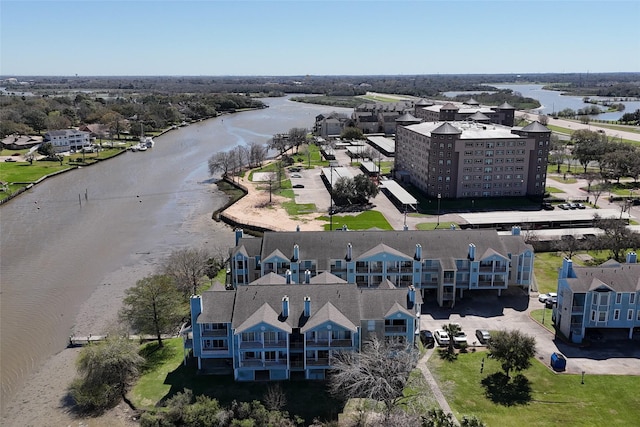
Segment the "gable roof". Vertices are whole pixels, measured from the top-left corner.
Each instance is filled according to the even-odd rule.
[[[301,330],[302,333],[328,322],[330,322],[343,327],[354,332],[357,331],[356,325],[351,321],[330,302],[327,302],[318,310],[316,314],[312,315]]]
[[[566,279],[567,283],[574,292],[585,292],[592,291],[600,286],[605,285],[613,291],[618,292],[636,292],[640,291],[640,264],[635,263],[631,264],[620,264],[614,261],[612,264],[608,262],[595,267],[588,267],[572,266],[576,277],[571,279]]]
[[[197,324],[206,323],[228,323],[232,321],[233,309],[236,293],[235,291],[215,291],[204,291],[201,296],[202,311],[196,320]]]
[[[274,272],[270,272],[249,283],[249,285],[253,285],[274,284],[282,284],[282,285],[286,284],[286,278],[277,274]]]
[[[463,132],[462,131],[452,125],[448,122],[443,123],[443,124],[436,128],[431,131],[432,134],[460,134]]]
[[[315,276],[310,278],[310,284],[331,284],[348,283],[347,281],[326,271],[325,271]]]
[[[367,251],[355,259],[360,260],[368,258],[380,254],[390,254],[405,260],[412,260],[412,257],[408,256],[405,254],[383,243],[381,243]]]
[[[236,329],[236,333],[241,333],[262,323],[264,323],[289,333],[292,333],[292,328],[285,322],[281,322],[277,313],[266,301],[265,303],[240,325]]]

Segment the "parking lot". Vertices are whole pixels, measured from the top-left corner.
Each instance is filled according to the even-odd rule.
[[[476,329],[498,330],[503,329],[510,330],[517,329],[536,338],[536,358],[546,365],[550,365],[551,353],[559,351],[567,358],[566,373],[581,374],[584,370],[585,374],[640,375],[640,339],[630,341],[626,339],[605,341],[590,347],[581,347],[566,343],[529,317],[529,311],[543,308],[544,304],[538,301],[537,293],[527,297],[526,292],[519,290],[511,290],[499,298],[494,291],[467,292],[464,299],[457,301],[453,309],[438,307],[435,302],[427,300],[422,308],[421,330],[434,331],[449,323],[459,323],[468,336],[468,345],[483,348],[475,336]],[[550,317],[545,322],[552,322]]]

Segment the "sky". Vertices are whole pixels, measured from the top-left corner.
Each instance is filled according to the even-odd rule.
[[[472,1],[390,0],[258,1],[92,0],[62,1],[0,0],[0,76],[209,76],[232,75],[255,76],[462,74],[606,72],[640,72],[640,0],[548,0]]]

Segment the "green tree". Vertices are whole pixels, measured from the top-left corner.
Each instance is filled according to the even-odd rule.
[[[442,328],[449,336],[449,343],[447,347],[447,353],[451,356],[455,355],[454,343],[455,345],[454,338],[461,330],[460,325],[454,323],[444,324]]]
[[[158,346],[163,347],[162,335],[176,331],[178,323],[184,314],[180,309],[180,294],[169,276],[155,275],[140,279],[135,286],[126,290],[122,308],[120,312],[120,318],[124,321],[137,333],[155,335],[158,341]]]
[[[363,131],[356,127],[346,127],[341,133],[341,138],[349,140],[355,140],[362,139],[363,137]]]
[[[355,190],[356,201],[359,203],[368,203],[371,198],[377,195],[379,190],[377,185],[373,181],[363,174],[359,174],[353,178]]]
[[[138,374],[139,367],[143,364],[144,360],[138,353],[138,347],[128,339],[120,337],[109,338],[103,342],[85,347],[80,353],[77,360],[77,371],[80,376],[73,381],[70,387],[70,394],[78,408],[84,411],[101,411],[113,406],[123,397]]]
[[[303,128],[293,128],[289,130],[288,134],[289,146],[296,146],[296,152],[298,152],[300,146],[306,142],[308,133],[307,129]]]
[[[595,226],[603,230],[603,234],[596,237],[596,244],[599,249],[608,249],[615,260],[622,263],[624,257],[624,253],[627,248],[640,246],[640,234],[632,231],[626,226],[626,222],[622,219],[610,218],[603,218],[596,214],[594,217]],[[624,204],[620,209],[624,209]]]
[[[55,155],[55,150],[51,142],[47,142],[40,145],[37,150],[39,153],[45,156],[50,157]]]
[[[422,427],[457,427],[457,425],[453,418],[453,415],[450,413],[446,413],[441,409],[429,409],[426,415],[422,416]]]
[[[505,330],[500,330],[492,333],[491,338],[488,344],[488,349],[492,357],[499,361],[507,377],[510,378],[509,374],[513,370],[518,372],[528,368],[531,364],[531,360],[535,355],[535,346],[536,348],[535,338],[527,335],[518,330],[507,331]]]
[[[607,149],[607,142],[606,135],[593,131],[584,129],[580,129],[573,132],[571,139],[575,146],[573,151],[573,155],[580,163],[583,167],[586,174],[588,165],[592,161],[600,162]]]

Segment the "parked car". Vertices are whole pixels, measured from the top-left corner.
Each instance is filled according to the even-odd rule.
[[[553,210],[555,209],[553,205],[549,202],[543,202],[542,207],[543,210]]]
[[[577,210],[578,209],[586,209],[586,206],[581,203],[576,203]]]
[[[302,178],[302,176],[300,174],[296,173],[292,174],[291,173],[291,178]]]
[[[554,297],[558,298],[557,297],[557,293],[551,292],[550,293],[540,294],[538,298],[540,302],[545,303],[547,299]]]
[[[3,161],[8,162],[16,162],[16,160],[10,157],[8,158],[7,158]]]
[[[570,205],[567,203],[561,203],[563,204],[559,204],[558,206],[560,209],[567,210],[571,209]]]
[[[456,346],[468,345],[467,339],[467,335],[463,330],[459,330],[455,335],[453,338],[454,344]]]
[[[557,304],[557,297],[555,296],[554,296],[547,298],[545,301],[545,308],[553,308],[555,304],[556,306]]]
[[[446,331],[445,331],[441,329],[437,329],[439,330],[435,330],[434,335],[435,340],[438,344],[440,346],[445,346],[449,345],[450,339],[450,338]]]
[[[478,340],[481,344],[486,344],[491,338],[490,333],[488,330],[478,329],[474,332]]]
[[[289,170],[291,172],[300,172],[301,170],[301,168],[297,167],[290,167]]]
[[[420,339],[422,343],[425,347],[429,347],[434,345],[435,343],[434,337],[431,331],[427,330],[421,330],[419,336],[420,334]]]
[[[291,187],[293,188],[304,188],[304,185],[300,184],[296,184]]]

